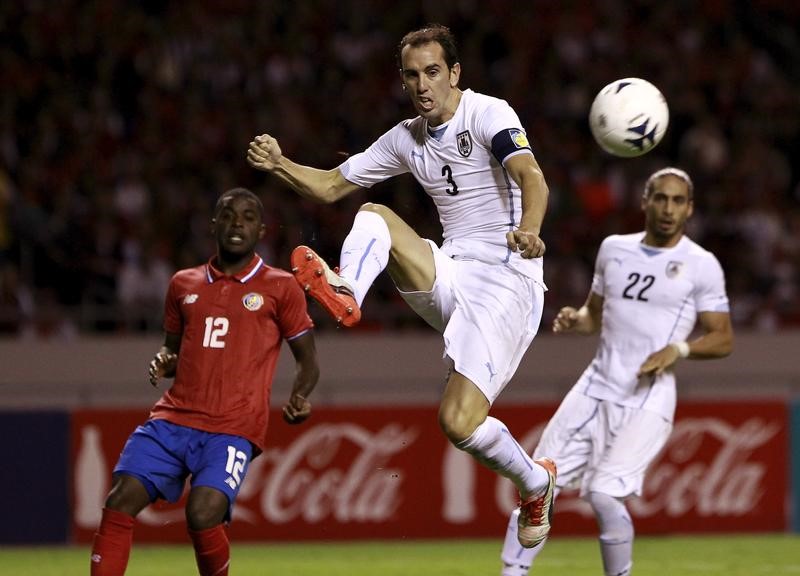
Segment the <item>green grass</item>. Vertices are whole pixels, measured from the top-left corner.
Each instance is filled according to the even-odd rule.
[[[499,540],[468,540],[464,541],[395,541],[341,543],[233,544],[230,576],[499,576]],[[800,576],[800,535],[782,535],[754,536],[640,537],[635,543],[634,576]],[[88,574],[89,547],[0,547],[0,576],[67,576]],[[531,574],[577,576],[597,576],[602,574],[597,542],[590,538],[554,538],[540,556]],[[192,549],[187,546],[142,546],[134,547],[127,574],[131,576],[167,576],[196,574]]]

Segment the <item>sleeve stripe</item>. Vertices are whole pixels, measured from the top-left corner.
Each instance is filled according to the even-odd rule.
[[[308,328],[294,335],[284,338],[288,341],[290,341],[298,338],[313,330],[313,326],[312,328]]]

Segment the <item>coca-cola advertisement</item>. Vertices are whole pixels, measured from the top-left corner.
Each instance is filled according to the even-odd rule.
[[[481,467],[468,455],[450,446],[437,425],[437,407],[376,407],[318,408],[308,422],[300,426],[287,426],[276,411],[272,416],[269,448],[251,462],[234,510],[230,536],[239,540],[275,540],[393,538],[502,537],[510,510],[516,505],[517,496],[512,483]],[[639,533],[718,531],[770,531],[786,529],[788,429],[786,405],[779,402],[751,402],[743,403],[684,403],[679,410],[671,439],[648,472],[643,495],[628,502]],[[72,414],[73,536],[77,542],[89,542],[96,527],[115,463],[127,436],[146,418],[147,411],[80,410]],[[140,514],[136,530],[137,541],[186,541],[182,501],[175,504],[157,503]],[[492,414],[503,420],[528,451],[532,451],[555,405],[497,406]],[[587,505],[567,490],[556,503],[553,534],[595,534],[596,526]]]

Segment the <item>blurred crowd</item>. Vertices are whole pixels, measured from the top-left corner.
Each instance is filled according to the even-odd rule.
[[[434,20],[450,26],[461,42],[462,86],[507,99],[520,116],[552,192],[543,235],[546,242],[547,324],[560,305],[581,303],[588,290],[596,248],[606,234],[641,230],[640,195],[646,175],[665,165],[680,165],[696,180],[696,211],[688,233],[718,256],[724,268],[736,326],[766,332],[800,325],[800,3],[772,1],[542,1],[364,2],[348,0],[250,2],[239,0],[193,2],[29,0],[0,3],[2,89],[0,119],[0,335],[28,338],[68,338],[77,334],[160,331],[163,297],[173,271],[205,262],[214,250],[208,224],[215,199],[225,189],[242,185],[259,193],[266,207],[268,233],[259,251],[271,265],[287,268],[290,249],[301,242],[311,245],[333,264],[359,204],[368,200],[389,204],[424,236],[440,241],[440,228],[432,205],[410,176],[399,177],[333,205],[319,206],[304,201],[244,161],[248,142],[264,131],[277,137],[284,152],[295,161],[329,169],[364,148],[393,124],[413,114],[397,75],[395,48],[404,33]],[[646,78],[660,87],[670,104],[671,123],[663,142],[647,156],[625,160],[606,155],[592,142],[586,115],[595,93],[611,80],[630,76]],[[363,330],[404,330],[424,327],[396,294],[388,277],[382,277],[366,298]],[[312,304],[312,314],[322,330],[332,326]]]

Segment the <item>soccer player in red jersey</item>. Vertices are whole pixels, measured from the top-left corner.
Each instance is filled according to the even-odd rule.
[[[121,575],[125,572],[132,543],[133,522],[138,513],[157,499],[179,500],[187,477],[192,479],[185,514],[201,576],[227,576],[230,554],[225,525],[231,519],[232,507],[251,459],[265,449],[271,386],[283,339],[287,341],[297,364],[291,396],[283,408],[283,418],[291,424],[302,423],[310,414],[311,406],[307,399],[320,377],[311,320],[307,312],[305,295],[290,273],[268,266],[254,250],[264,233],[263,207],[257,196],[245,188],[233,188],[218,198],[211,225],[218,252],[207,264],[178,271],[171,280],[165,303],[165,341],[150,364],[149,379],[155,387],[161,377],[174,377],[173,384],[154,405],[148,420],[131,434],[114,470],[114,479],[92,547],[91,576]]]

